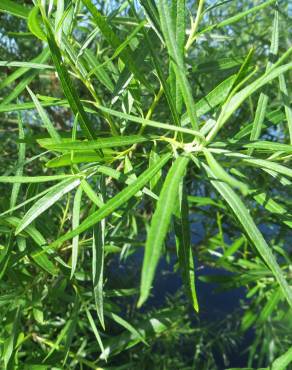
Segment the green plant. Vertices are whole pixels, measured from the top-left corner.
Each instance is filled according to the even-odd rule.
[[[152,310],[145,316],[140,313],[150,297],[159,261],[163,255],[176,258],[186,294],[196,316],[200,306],[195,284],[197,263],[217,267],[233,274],[222,277],[201,276],[205,282],[220,281],[222,289],[245,286],[251,307],[243,306],[240,334],[254,325],[257,339],[262,337],[260,326],[274,327],[272,316],[277,310],[280,322],[292,308],[291,271],[291,252],[286,246],[292,223],[289,196],[291,192],[292,115],[288,90],[292,48],[288,48],[285,6],[272,0],[257,3],[226,1],[216,3],[200,0],[196,6],[183,0],[155,0],[94,2],[90,0],[62,1],[35,1],[28,6],[4,0],[0,4],[6,22],[16,16],[30,41],[21,48],[32,47],[36,55],[28,63],[16,58],[0,62],[1,67],[16,69],[4,76],[0,84],[3,95],[0,106],[5,126],[1,133],[5,149],[0,180],[3,187],[0,221],[2,235],[0,257],[1,295],[1,358],[4,368],[135,368],[140,361],[135,351],[138,345],[146,352],[143,367],[155,345],[170,346],[169,339],[179,337],[181,322],[185,324],[188,339],[197,333],[185,320],[188,315],[184,309],[168,302],[168,308]],[[140,285],[136,281],[139,270],[114,282],[111,264],[119,253],[121,260],[139,259],[139,251],[145,246]],[[268,339],[258,366],[271,365],[273,369],[285,368],[275,358],[285,353],[284,363],[289,365],[291,338],[288,333],[285,343],[279,345],[271,356],[267,356]],[[204,221],[204,238],[198,246],[193,243],[193,216]],[[166,354],[164,368],[182,368],[184,359],[179,357],[170,364]],[[274,235],[267,243],[261,231],[263,224],[272,226]],[[269,53],[263,46],[267,26],[272,29]],[[250,348],[249,366],[253,366],[259,339]],[[18,138],[7,128],[16,123],[18,127]],[[199,354],[190,366],[203,366]],[[203,327],[199,332],[203,344],[208,334]],[[216,368],[216,361],[210,356],[207,366]],[[153,354],[153,367],[161,366]],[[269,17],[272,11],[275,17],[271,26]],[[188,15],[195,8],[195,17]]]

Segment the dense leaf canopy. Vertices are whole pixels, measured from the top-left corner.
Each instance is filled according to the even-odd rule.
[[[224,369],[231,367],[286,369],[292,361],[291,229],[292,225],[291,198],[292,111],[291,106],[291,22],[288,2],[272,0],[253,1],[117,0],[2,1],[0,5],[0,113],[1,117],[0,214],[0,320],[0,367],[6,369],[132,369]],[[236,309],[222,315],[218,322],[205,314],[214,303],[206,292],[215,286],[221,291],[241,289]],[[167,274],[173,274],[180,289],[160,289]],[[234,348],[243,348],[245,356],[234,356]],[[252,337],[244,349],[241,344],[246,334]]]

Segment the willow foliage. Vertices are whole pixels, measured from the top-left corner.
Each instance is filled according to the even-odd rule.
[[[1,186],[0,315],[2,323],[0,331],[1,366],[5,369],[95,369],[166,368],[205,369],[220,368],[213,354],[215,345],[226,361],[232,331],[227,325],[221,342],[210,345],[207,329],[196,325],[207,304],[202,283],[220,283],[221,290],[244,287],[246,296],[241,304],[240,325],[234,335],[238,338],[253,325],[256,340],[250,346],[246,366],[269,366],[273,369],[284,369],[292,361],[288,326],[292,305],[291,270],[291,191],[292,115],[289,92],[292,65],[289,44],[287,4],[274,1],[189,1],[182,0],[96,1],[90,0],[17,2],[1,0],[0,32],[7,35],[7,44],[1,43],[6,60],[0,60],[0,84],[1,140],[3,144],[0,179]],[[153,306],[152,292],[159,287],[162,277],[160,264],[166,257],[182,277],[182,286],[192,311],[188,313],[185,298],[167,299],[163,308]],[[193,353],[186,358],[172,353],[169,337],[176,344],[181,336],[194,343]],[[115,263],[131,266],[115,276]],[[224,276],[204,273],[204,268],[220,269]],[[275,352],[269,353],[272,330],[275,334]],[[156,342],[167,349],[154,352]],[[203,233],[197,241],[199,223],[203,226]],[[206,349],[198,349],[200,339]]]

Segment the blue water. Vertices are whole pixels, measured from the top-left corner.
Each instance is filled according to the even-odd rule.
[[[198,325],[198,317],[201,324],[219,323],[235,311],[239,309],[239,302],[245,298],[245,292],[244,288],[234,289],[222,292],[216,291],[220,285],[213,283],[205,283],[200,281],[199,277],[214,274],[219,275],[226,274],[226,271],[211,268],[206,266],[204,267],[200,266],[200,269],[196,271],[196,287],[198,295],[200,310],[199,314],[195,314],[190,308],[190,318],[192,321],[192,325]],[[154,308],[161,308],[166,306],[166,296],[173,295],[183,290],[183,284],[179,272],[174,272],[174,261],[168,262],[164,259],[161,259],[156,274],[151,296],[141,310],[142,312],[146,312]],[[133,281],[140,282],[140,268],[142,264],[143,254],[142,247],[136,254],[132,256],[124,262],[117,260],[113,262],[110,269],[112,272],[111,280],[115,282],[121,281],[121,276],[127,276],[129,285],[122,287],[132,287]],[[250,330],[243,338],[238,347],[228,353],[229,367],[244,367],[247,363],[247,359],[246,355],[241,354],[251,342],[253,338],[253,334]],[[218,370],[225,369],[226,367],[223,362],[220,353],[212,352],[216,359]],[[214,334],[214,336],[221,336],[219,332]],[[191,359],[194,353],[190,352],[189,356]]]

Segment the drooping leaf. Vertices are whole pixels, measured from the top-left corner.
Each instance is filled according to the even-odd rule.
[[[71,179],[62,181],[56,185],[52,187],[48,193],[34,204],[23,217],[15,232],[17,234],[18,234],[35,220],[38,216],[44,212],[60,199],[64,195],[72,190],[80,184],[81,180],[75,178]]]
[[[193,98],[187,77],[186,69],[184,63],[181,53],[178,47],[175,35],[174,27],[170,13],[168,4],[166,0],[160,0],[158,4],[161,26],[168,50],[170,56],[174,61],[173,67],[178,80],[180,89],[186,106],[191,124],[193,129],[196,130],[198,129],[198,121]]]
[[[270,248],[255,224],[247,209],[237,194],[232,190],[228,184],[219,181],[209,167],[203,164],[203,165],[211,179],[211,183],[226,201],[233,211],[235,216],[247,234],[262,258],[270,269],[281,288],[282,292],[290,306],[292,307],[292,291],[286,280],[282,270],[278,264]]]
[[[97,211],[92,214],[88,217],[80,224],[78,228],[64,235],[55,241],[49,246],[54,249],[65,241],[75,236],[88,229],[100,221],[114,212],[118,208],[124,204],[140,190],[144,186],[145,186],[156,173],[158,171],[166,164],[169,159],[171,155],[166,153],[155,165],[148,169],[137,178],[137,180],[124,189],[115,196],[108,201]]]
[[[96,311],[100,322],[104,330],[105,328],[104,316],[103,299],[103,288],[104,280],[103,282],[104,272],[104,229],[105,227],[103,219],[93,228],[92,254],[92,274],[93,290],[94,294]]]
[[[40,116],[45,127],[52,139],[53,139],[58,142],[60,141],[60,137],[58,133],[48,116],[43,107],[42,107],[34,93],[27,87],[27,89],[33,101]]]
[[[181,270],[183,281],[185,286],[186,292],[195,311],[198,312],[199,308],[195,284],[195,272],[192,249],[191,250],[190,227],[189,214],[189,210],[187,196],[185,188],[182,183],[179,189],[178,205],[178,209],[175,214],[174,223],[174,227],[176,239],[176,245],[179,264]]]
[[[67,98],[71,108],[75,115],[79,114],[78,115],[78,119],[85,136],[92,141],[95,137],[95,133],[92,122],[88,118],[85,112],[76,90],[72,82],[67,69],[63,61],[60,50],[56,42],[54,34],[48,21],[45,17],[44,22],[46,28],[47,34],[47,39],[49,47],[51,52],[51,56],[59,76],[64,93]]]
[[[25,155],[26,147],[25,143],[19,143],[18,158],[18,164],[17,169],[15,175],[15,177],[20,176],[22,176],[23,172],[23,166],[25,159]],[[16,204],[20,189],[21,184],[15,182],[13,185],[10,200],[10,208],[13,208]],[[18,122],[19,136],[19,140],[24,139],[25,136],[22,118],[19,114],[18,116]]]
[[[170,224],[172,214],[175,208],[175,200],[181,178],[183,177],[185,170],[190,159],[184,156],[181,156],[176,159],[168,173],[162,188],[157,204],[156,209],[152,218],[151,225],[147,237],[143,262],[140,290],[140,296],[138,306],[140,306],[146,301],[149,296],[156,269],[160,256],[163,244],[165,240]]]
[[[72,228],[73,230],[79,226],[80,216],[80,212],[82,197],[82,188],[83,187],[79,186],[75,194],[74,198],[73,207]],[[72,243],[72,251],[71,274],[70,279],[71,277],[71,280],[74,275],[76,268],[78,259],[79,245],[79,235],[77,235],[73,238]]]

